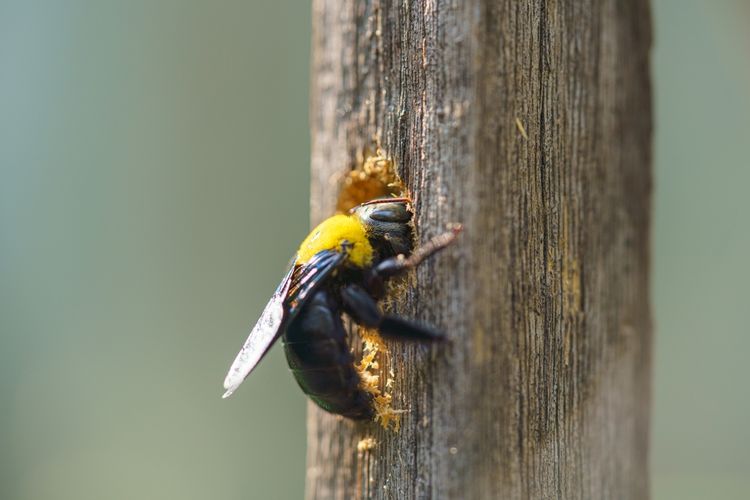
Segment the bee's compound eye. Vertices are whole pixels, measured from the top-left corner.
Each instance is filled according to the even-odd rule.
[[[400,203],[398,204],[393,204],[373,210],[370,214],[371,219],[382,222],[389,222],[404,223],[409,221],[412,216],[411,212],[407,209],[406,205]]]

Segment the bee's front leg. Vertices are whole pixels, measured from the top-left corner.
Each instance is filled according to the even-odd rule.
[[[448,246],[454,242],[462,230],[462,226],[457,224],[451,230],[434,237],[419,247],[409,256],[400,255],[384,260],[373,267],[368,275],[365,279],[365,283],[368,289],[377,296],[382,296],[384,289],[384,281],[389,278],[397,276],[406,272],[411,269],[415,268],[425,260]]]

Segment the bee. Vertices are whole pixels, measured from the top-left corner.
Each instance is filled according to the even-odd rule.
[[[374,199],[354,208],[349,213],[332,216],[316,227],[303,241],[289,270],[274,293],[230,368],[224,383],[224,398],[229,397],[257,365],[278,338],[282,336],[287,361],[301,389],[319,406],[329,412],[354,419],[372,419],[375,415],[372,393],[363,389],[349,344],[342,317],[343,312],[360,326],[378,330],[383,337],[408,341],[431,342],[443,340],[445,335],[432,328],[391,314],[383,313],[377,302],[385,296],[387,281],[405,273],[453,242],[460,231],[460,226],[437,236],[415,250],[411,203],[408,198]]]

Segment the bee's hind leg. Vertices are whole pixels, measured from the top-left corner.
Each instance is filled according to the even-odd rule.
[[[357,285],[350,285],[342,289],[341,294],[345,312],[357,323],[368,328],[376,328],[385,337],[408,341],[437,341],[442,340],[446,337],[440,332],[421,324],[392,315],[382,313],[375,299],[364,289]]]
[[[393,315],[384,315],[380,325],[378,328],[380,333],[385,337],[408,341],[441,341],[447,339],[443,333],[425,325]]]

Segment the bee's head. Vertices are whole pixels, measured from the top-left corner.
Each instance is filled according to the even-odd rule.
[[[413,248],[414,241],[413,231],[411,223],[413,214],[410,208],[411,202],[408,198],[375,199],[355,207],[351,211],[352,215],[357,216],[364,226],[370,243],[382,259],[395,256],[399,254],[409,255]]]

